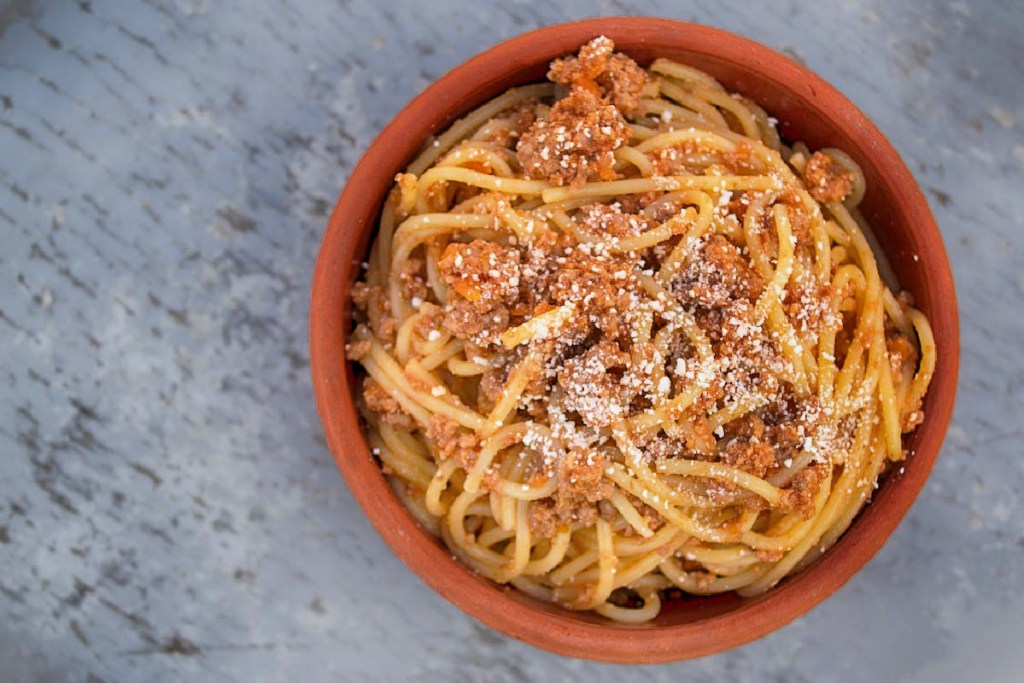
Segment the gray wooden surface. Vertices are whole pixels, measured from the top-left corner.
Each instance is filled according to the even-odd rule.
[[[748,681],[1024,681],[1024,504],[1024,431],[1024,253],[1024,7],[1018,2],[859,1],[802,3],[561,1],[554,3],[441,1],[404,5],[378,0],[0,0],[0,640],[0,679],[13,681],[314,680],[559,680]],[[504,38],[541,25],[593,14],[661,14],[729,28],[794,56],[846,92],[889,135],[929,194],[953,262],[963,314],[964,364],[955,420],[933,477],[913,510],[881,554],[831,600],[787,628],[731,653],[677,665],[627,669],[559,658],[507,639],[469,619],[419,583],[378,539],[349,494],[327,453],[311,399],[305,321],[311,268],[326,216],[357,157],[376,133],[419,89],[462,60]]]

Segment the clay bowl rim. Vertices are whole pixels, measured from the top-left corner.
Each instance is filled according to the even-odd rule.
[[[469,615],[510,636],[562,655],[620,663],[650,663],[680,660],[720,652],[765,635],[800,616],[832,594],[877,553],[912,504],[933,466],[952,413],[959,362],[958,314],[952,276],[940,235],[925,199],[908,169],[885,137],[848,99],[811,71],[763,45],[720,29],[660,18],[613,17],[560,24],[517,36],[465,61],[412,100],[374,140],[352,172],[328,223],[314,270],[310,315],[311,372],[318,410],[333,457],[354,496],[384,540],[403,561],[430,586]],[[928,312],[940,345],[936,373],[926,401],[926,419],[913,438],[913,453],[901,474],[888,477],[872,502],[835,546],[817,562],[758,598],[732,601],[736,606],[670,625],[627,626],[539,602],[479,577],[418,525],[391,490],[365,443],[350,391],[352,376],[343,352],[348,323],[348,293],[375,227],[380,205],[395,173],[406,165],[431,133],[439,132],[454,119],[512,85],[502,79],[530,67],[538,81],[551,58],[569,53],[596,35],[609,35],[624,52],[671,48],[747,71],[782,97],[790,97],[855,142],[854,157],[870,155],[905,241],[920,257],[918,279],[931,308]]]

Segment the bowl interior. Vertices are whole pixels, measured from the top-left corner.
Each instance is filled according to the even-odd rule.
[[[617,661],[661,661],[711,653],[756,638],[800,615],[836,590],[879,549],[921,489],[938,451],[952,409],[959,351],[957,313],[952,281],[941,240],[925,200],[902,161],[880,133],[849,101],[811,72],[767,48],[722,31],[660,19],[615,18],[566,24],[518,37],[468,61],[419,96],[382,132],[354,171],[331,218],[315,273],[311,319],[311,355],[318,405],[332,451],[354,494],[384,538],[407,564],[439,592],[471,614],[508,634],[565,654]],[[411,160],[430,134],[441,132],[458,117],[511,87],[544,79],[548,63],[602,33],[613,39],[619,49],[645,65],[657,56],[675,59],[709,72],[731,90],[750,97],[777,119],[784,138],[805,141],[810,148],[841,147],[864,169],[868,190],[861,207],[899,280],[933,324],[939,353],[935,377],[923,407],[927,418],[907,444],[913,454],[902,473],[889,476],[874,499],[839,542],[817,562],[764,595],[744,600],[732,594],[667,602],[656,620],[637,626],[617,624],[590,613],[571,612],[488,582],[455,561],[441,543],[418,527],[392,493],[367,448],[352,404],[353,374],[343,357],[344,335],[350,327],[348,293],[373,234],[378,212],[394,176]]]

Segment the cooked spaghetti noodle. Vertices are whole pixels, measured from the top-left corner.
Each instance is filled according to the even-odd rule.
[[[895,295],[882,277],[856,206],[865,193],[864,175],[846,153],[783,144],[772,119],[752,101],[729,93],[708,74],[659,58],[644,70],[601,37],[551,66],[550,82],[513,89],[477,109],[430,143],[402,175],[385,204],[363,279],[352,289],[357,318],[347,354],[365,370],[360,404],[370,447],[410,512],[475,571],[539,598],[629,623],[656,617],[666,592],[759,594],[806,565],[836,542],[870,497],[882,472],[905,457],[902,436],[918,425],[937,354],[928,322],[905,294]]]

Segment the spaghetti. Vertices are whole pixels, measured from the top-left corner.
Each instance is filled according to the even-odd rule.
[[[935,347],[927,318],[884,282],[856,206],[865,193],[864,175],[846,153],[783,144],[772,119],[752,101],[729,93],[708,74],[661,58],[644,70],[601,37],[551,65],[550,82],[512,89],[466,116],[425,147],[388,196],[363,277],[353,288],[356,322],[346,353],[365,370],[360,404],[370,445],[398,495],[418,521],[477,572],[541,599],[631,623],[656,617],[666,592],[759,594],[807,564],[837,541],[868,499],[883,471],[906,456],[901,438],[923,420],[921,404],[935,366]]]

